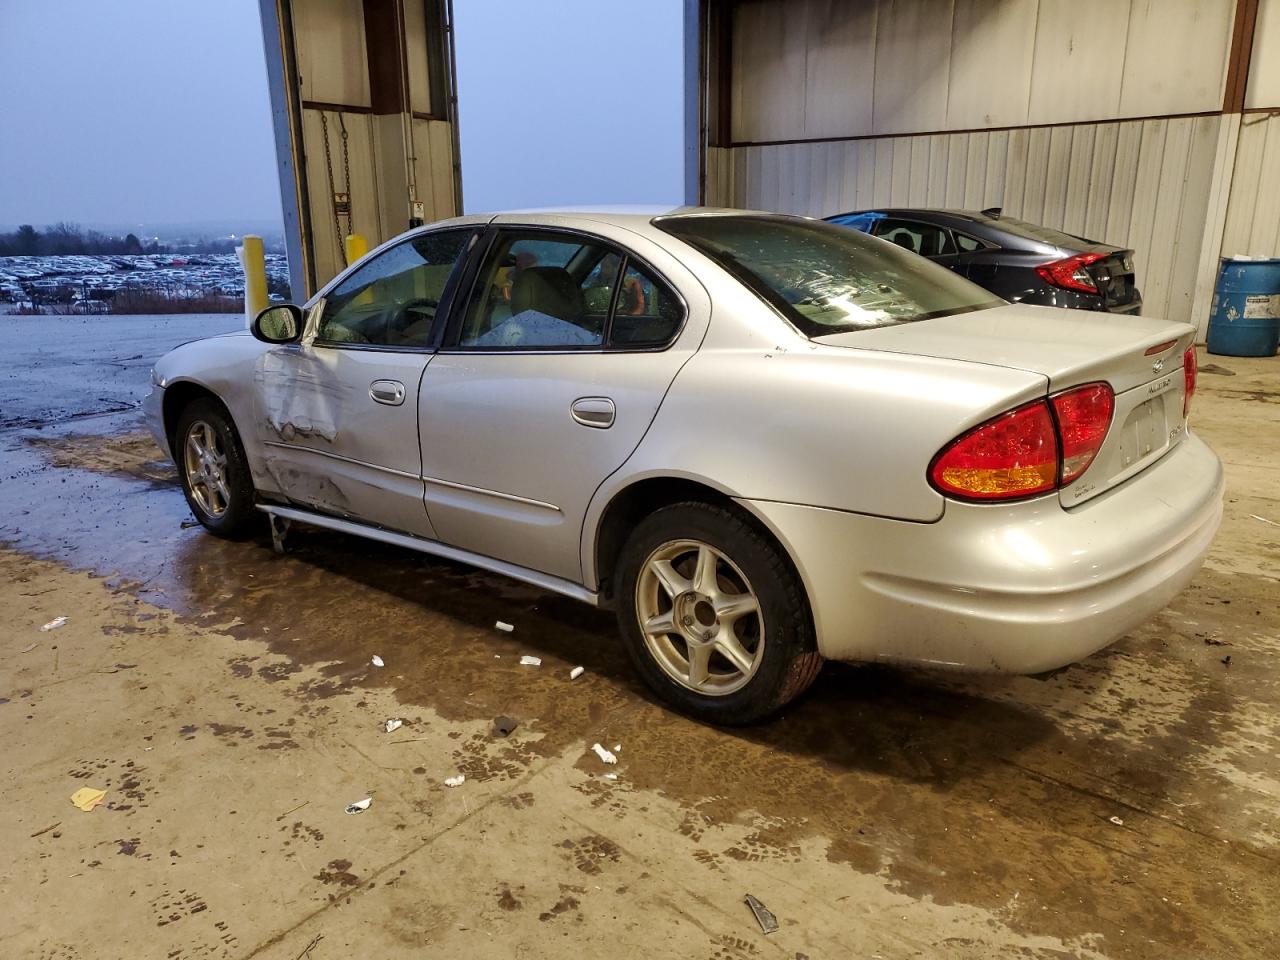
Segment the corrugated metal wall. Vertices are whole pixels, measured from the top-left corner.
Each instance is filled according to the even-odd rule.
[[[826,216],[846,210],[893,205],[981,208],[1000,205],[1010,214],[1133,249],[1147,312],[1205,325],[1220,230],[1223,252],[1280,256],[1280,117],[1221,115],[1235,12],[1233,0],[1037,0],[746,0],[733,8],[730,145],[707,149],[706,203]],[[1261,0],[1246,106],[1255,110],[1280,104],[1280,0]]]

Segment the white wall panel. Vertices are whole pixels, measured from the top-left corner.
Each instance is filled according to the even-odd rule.
[[[1280,107],[1280,0],[1260,0],[1255,29],[1255,37],[1246,96],[1246,106],[1250,108]]]
[[[293,7],[296,53],[302,99],[353,106],[370,106],[370,97],[362,1],[358,0],[308,0]]]
[[[1280,257],[1280,117],[1263,114],[1244,115],[1241,125],[1222,247],[1222,256],[1246,255],[1254,257]]]
[[[320,110],[304,110],[302,115],[304,160],[310,200],[311,238],[318,284],[323,285],[344,267],[343,252],[336,233],[332,191],[347,192],[351,195],[352,231],[375,240],[383,235],[378,205],[371,114],[326,112],[332,165],[326,163]],[[350,181],[345,181],[340,136],[342,123],[346,126]],[[345,233],[348,225],[343,217],[340,229]],[[332,188],[329,179],[330,167],[333,174]]]
[[[746,0],[733,8],[732,137],[738,142],[861,136],[1090,121],[1209,111],[1220,108],[1235,7],[1231,0],[788,0]],[[1279,51],[1268,60],[1268,49],[1257,51],[1253,71],[1280,94]],[[1279,15],[1270,11],[1280,0],[1266,0],[1265,35],[1280,35]]]
[[[425,203],[425,222],[444,219],[457,215],[454,188],[452,125],[445,121],[413,119],[412,126],[415,160],[414,170],[417,182],[417,199]]]
[[[952,41],[952,0],[880,0],[875,39],[873,133],[890,133],[934,130],[946,128],[948,82]]]
[[[1027,123],[1028,105],[1038,6],[1034,0],[956,0],[954,5],[953,48],[951,53],[946,129],[956,129],[1019,125]]]
[[[1002,206],[1007,214],[1132,248],[1148,314],[1189,320],[1211,182],[1219,120],[1218,116],[1025,129],[734,148],[733,206],[815,215],[892,205],[973,208]],[[1256,162],[1257,176],[1280,178],[1280,119],[1276,119],[1271,167]],[[1260,241],[1277,244],[1278,209],[1260,230]],[[1237,231],[1252,238],[1253,218]]]

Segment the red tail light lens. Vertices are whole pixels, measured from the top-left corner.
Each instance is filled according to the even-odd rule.
[[[1036,267],[1036,271],[1045,282],[1061,288],[1095,294],[1099,292],[1097,286],[1084,268],[1097,261],[1106,258],[1104,253],[1084,253],[1047,263]]]
[[[1114,408],[1114,392],[1108,384],[1099,382],[1079,387],[1053,397],[1051,401],[1057,422],[1062,448],[1062,465],[1060,486],[1066,486],[1079,477],[1088,467],[1096,455],[1109,429]]]
[[[955,439],[934,458],[929,470],[930,483],[943,494],[970,500],[995,501],[1023,498],[1051,491],[1073,482],[1089,467],[1107,435],[1114,411],[1114,393],[1108,383],[1096,382],[1069,390],[1045,400],[1033,401],[992,419]]]
[[[1194,345],[1185,350],[1183,363],[1184,381],[1184,404],[1183,415],[1184,419],[1188,416],[1191,401],[1196,389],[1198,372],[1198,360]]]
[[[1045,401],[1037,400],[990,420],[956,439],[936,457],[930,469],[930,479],[942,493],[977,500],[1001,500],[1032,495],[1055,489],[1058,470],[1058,447],[1049,407]]]

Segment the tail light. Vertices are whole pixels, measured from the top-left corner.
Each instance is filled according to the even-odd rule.
[[[1047,283],[1061,288],[1095,294],[1099,293],[1097,286],[1085,269],[1090,264],[1105,258],[1106,254],[1094,252],[1080,254],[1043,264],[1035,268],[1040,277]]]
[[[976,501],[1002,501],[1032,496],[1064,487],[1082,475],[1096,455],[1108,431],[1114,409],[1114,394],[1109,384],[1098,382],[1074,388],[1049,398],[1033,401],[996,417],[956,438],[935,457],[928,474],[932,483],[943,494]]]
[[[1198,370],[1198,358],[1193,344],[1185,351],[1183,361],[1184,383],[1184,403],[1183,414],[1184,420],[1189,414],[1189,410],[1192,398],[1196,390]]]

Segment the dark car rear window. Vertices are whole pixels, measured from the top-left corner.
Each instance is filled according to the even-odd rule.
[[[917,321],[1000,306],[1004,301],[946,269],[897,246],[828,223],[781,216],[713,215],[661,217],[654,224],[708,255],[776,309],[806,336],[814,337]]]
[[[991,220],[986,224],[993,228],[1010,234],[1060,247],[1071,248],[1097,245],[1094,241],[1041,225],[1028,222],[1015,218],[1002,215],[997,219]]]

